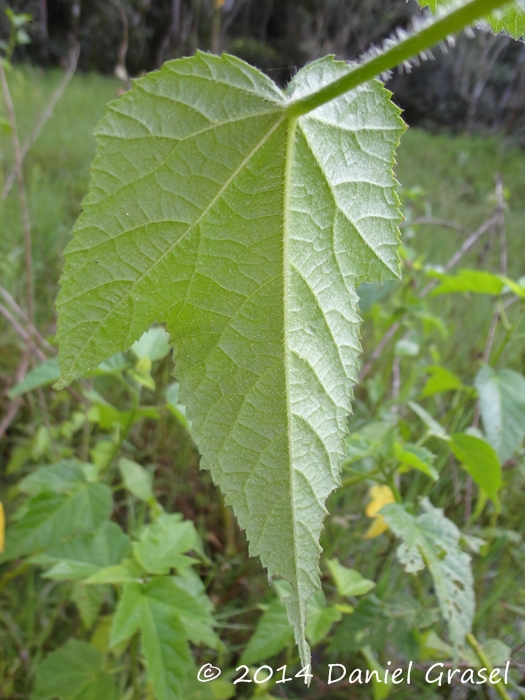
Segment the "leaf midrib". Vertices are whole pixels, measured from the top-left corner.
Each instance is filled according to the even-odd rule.
[[[294,587],[299,609],[299,624],[303,627],[305,622],[302,618],[298,563],[296,517],[294,486],[294,471],[292,463],[292,445],[291,424],[292,414],[290,393],[289,338],[289,296],[290,274],[289,248],[291,201],[292,175],[293,154],[295,142],[295,135],[298,118],[289,117],[285,161],[285,182],[283,224],[283,323],[284,351],[283,355],[285,379],[286,411],[286,417],[289,477],[290,491],[290,510],[292,517],[293,566],[295,574],[295,583]]]

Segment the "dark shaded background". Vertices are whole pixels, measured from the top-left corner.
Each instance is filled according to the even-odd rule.
[[[30,12],[34,19],[29,28],[31,44],[17,49],[16,60],[29,60],[43,66],[64,65],[75,40],[80,44],[79,70],[123,74],[123,66],[131,77],[158,67],[164,60],[193,53],[197,48],[214,52],[228,51],[259,67],[280,83],[284,83],[296,69],[308,61],[331,52],[344,59],[355,59],[372,45],[378,44],[397,26],[409,27],[412,16],[421,12],[415,0],[317,0],[11,0],[0,0],[0,8],[10,7],[16,12]],[[456,131],[504,132],[525,145],[525,44],[477,30],[470,38],[463,34],[448,52],[439,46],[434,52],[434,59],[413,68],[410,75],[395,73],[389,83],[408,123],[435,130],[443,127]],[[3,15],[0,21],[0,35],[7,36],[8,24]]]

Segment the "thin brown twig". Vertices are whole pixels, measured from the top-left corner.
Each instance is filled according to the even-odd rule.
[[[126,89],[130,90],[131,84],[126,65],[126,58],[128,50],[129,38],[129,27],[126,12],[121,0],[115,0],[115,4],[117,8],[122,25],[122,34],[118,54],[117,62],[115,66],[115,75],[124,82]]]
[[[484,234],[496,225],[499,215],[497,211],[475,231],[467,239],[444,266],[446,272],[456,265],[461,259]],[[370,358],[359,374],[359,380],[361,383],[368,374],[391,339],[401,327],[401,321],[395,321],[380,340]],[[421,291],[418,296],[421,300],[428,295],[434,288],[437,284],[437,280],[431,280]]]
[[[32,244],[31,227],[25,190],[22,165],[22,155],[18,133],[16,117],[15,111],[6,77],[4,66],[2,61],[0,61],[0,80],[1,84],[11,129],[11,135],[14,151],[15,169],[23,229],[25,254],[27,301],[27,312],[29,321],[33,326],[34,318],[34,298],[33,275]]]
[[[455,266],[461,259],[475,244],[482,236],[497,225],[500,217],[498,208],[493,215],[479,227],[476,231],[471,234],[458,250],[447,262],[443,268],[446,273]],[[419,295],[419,298],[423,298],[438,284],[438,280],[431,280],[424,288]]]
[[[41,349],[32,341],[32,338],[29,334],[18,322],[6,308],[0,303],[0,315],[2,315],[20,337],[30,348],[37,356],[40,360],[45,361],[48,359]]]
[[[462,233],[468,236],[472,233],[470,229],[455,222],[445,219],[426,217],[418,217],[418,218],[402,221],[399,228],[406,228],[414,225],[434,225],[452,229]]]
[[[21,405],[23,400],[21,396],[19,396],[11,402],[7,411],[4,417],[0,423],[0,439],[2,438],[9,428],[17,413]],[[29,356],[30,358],[29,346],[26,346],[22,359],[15,376],[15,383],[19,383],[25,375],[26,372],[29,365]]]
[[[30,135],[21,148],[21,157],[22,163],[28,152],[37,139],[45,125],[52,115],[55,107],[63,95],[76,70],[80,51],[80,46],[76,39],[70,55],[68,67],[61,81],[53,93],[47,105],[37,120],[35,125]],[[14,165],[6,179],[2,192],[2,201],[6,200],[11,190],[13,184],[16,178],[16,167]]]
[[[401,325],[400,321],[397,321],[392,324],[374,350],[371,355],[369,360],[364,365],[359,374],[359,382],[361,383],[368,374],[388,343],[395,334]]]
[[[500,174],[496,174],[496,198],[498,207],[497,211],[499,215],[498,223],[500,246],[500,271],[502,275],[506,275],[507,271],[507,251],[506,238],[505,215],[505,206],[503,188],[503,183]]]
[[[467,239],[453,256],[448,260],[443,269],[447,272],[458,263],[461,259],[475,244],[480,238],[497,224],[500,215],[498,209],[496,212],[475,231]],[[359,380],[361,383],[368,374],[388,343],[401,326],[401,321],[396,321],[390,327],[376,347],[369,359],[365,364],[359,374]],[[421,291],[417,296],[421,299],[428,295],[437,284],[437,280],[431,280]]]
[[[26,313],[18,304],[5,288],[0,285],[0,295],[24,323],[26,325],[28,325],[28,318]],[[35,326],[32,326],[30,330],[30,335],[44,348],[48,351],[54,353],[56,352],[55,348],[42,336]]]

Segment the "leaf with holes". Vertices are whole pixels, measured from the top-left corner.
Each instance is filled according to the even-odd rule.
[[[470,564],[470,556],[460,549],[460,532],[454,523],[445,517],[442,510],[432,506],[428,498],[422,501],[423,511],[419,516],[414,517],[397,504],[391,504],[384,507],[381,512],[390,529],[403,540],[397,551],[399,559],[408,573],[415,573],[427,566],[433,579],[435,590],[442,614],[448,625],[450,637],[456,650],[463,645],[466,634],[470,633],[474,612],[474,598],[473,581]]]

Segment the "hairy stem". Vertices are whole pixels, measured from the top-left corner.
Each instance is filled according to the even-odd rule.
[[[290,115],[299,116],[306,114],[313,110],[429,49],[455,33],[508,2],[508,0],[471,0],[465,4],[453,10],[432,22],[428,25],[375,56],[366,60],[349,73],[326,86],[314,94],[308,95],[290,104],[288,111]]]
[[[467,642],[474,652],[482,665],[482,666],[486,668],[490,675],[494,669],[491,663],[480,644],[470,632],[466,637]],[[498,694],[502,700],[511,700],[510,696],[502,683],[498,682],[494,684],[494,689]]]

